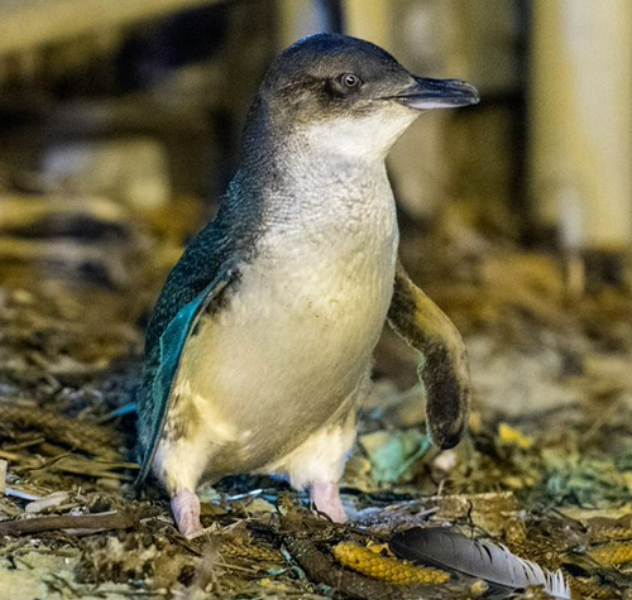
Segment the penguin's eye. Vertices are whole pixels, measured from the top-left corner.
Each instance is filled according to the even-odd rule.
[[[326,81],[325,88],[330,95],[334,97],[345,97],[357,92],[363,83],[359,76],[358,76],[353,73],[344,73]]]
[[[339,76],[339,81],[342,87],[347,89],[351,91],[359,88],[362,82],[360,78],[356,75],[352,73],[345,73]]]

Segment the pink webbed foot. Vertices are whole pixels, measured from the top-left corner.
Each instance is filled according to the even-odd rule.
[[[329,516],[332,521],[338,523],[344,523],[346,520],[346,514],[340,498],[338,483],[334,482],[329,482],[325,483],[313,483],[310,490],[311,499],[317,510]]]
[[[178,529],[182,535],[189,539],[197,536],[202,532],[202,528],[200,518],[200,501],[196,494],[186,490],[182,490],[175,495],[171,501],[171,506],[175,521]]]

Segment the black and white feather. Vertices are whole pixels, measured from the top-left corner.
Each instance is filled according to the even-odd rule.
[[[486,581],[493,587],[513,591],[523,590],[530,586],[542,586],[548,594],[559,600],[570,600],[571,596],[570,588],[561,571],[552,572],[544,569],[534,562],[523,559],[510,552],[505,546],[496,544],[486,540],[475,540],[448,528],[413,528],[394,535],[389,544],[393,553],[400,558],[417,563],[428,563],[447,570]]]

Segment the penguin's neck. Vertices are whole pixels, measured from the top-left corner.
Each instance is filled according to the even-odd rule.
[[[309,128],[280,128],[273,131],[259,126],[256,138],[251,129],[245,141],[248,145],[228,198],[240,209],[234,211],[232,221],[244,221],[244,214],[257,214],[259,219],[251,219],[245,229],[250,235],[256,227],[257,239],[253,252],[252,271],[265,274],[265,286],[283,290],[284,294],[309,298],[310,303],[333,297],[340,299],[349,314],[358,312],[360,320],[368,318],[363,310],[369,306],[372,319],[381,327],[391,298],[398,242],[398,232],[393,195],[387,176],[383,157],[350,153],[350,146],[338,147],[333,138]]]
[[[243,201],[260,204],[263,228],[280,236],[314,239],[327,243],[341,244],[343,236],[350,246],[357,247],[363,244],[367,238],[392,239],[396,234],[395,207],[391,188],[387,176],[383,153],[357,152],[359,140],[350,140],[344,135],[346,127],[332,127],[325,124],[293,129],[283,128],[271,128],[266,124],[259,124],[252,129],[246,142],[250,147],[244,152],[240,169],[235,179]],[[371,140],[367,138],[366,143],[370,147]]]

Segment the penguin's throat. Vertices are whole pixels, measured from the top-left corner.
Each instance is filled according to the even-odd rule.
[[[397,233],[395,204],[383,161],[372,164],[359,164],[331,157],[322,161],[312,162],[301,169],[294,168],[287,173],[288,181],[287,185],[268,195],[265,201],[271,224],[269,230],[276,229],[276,235],[292,237],[292,243],[324,244],[341,250],[346,248],[361,252],[365,246],[393,242]]]
[[[391,112],[376,111],[367,115],[320,121],[304,128],[297,133],[305,147],[310,149],[311,153],[347,161],[366,163],[383,162],[392,146],[408,127],[418,116],[410,111],[401,111]]]

